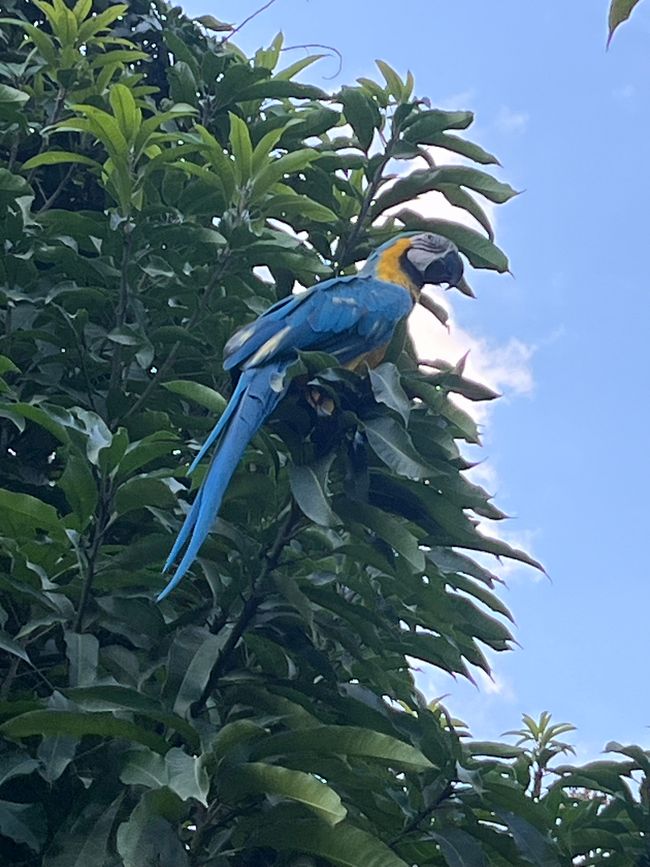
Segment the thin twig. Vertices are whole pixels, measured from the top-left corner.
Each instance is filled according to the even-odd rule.
[[[153,390],[176,360],[176,356],[183,342],[179,340],[172,345],[170,350],[141,394],[122,416],[122,422],[136,412],[146,401]],[[193,315],[188,321],[185,327],[189,332],[196,326],[202,317],[206,308],[213,290],[225,272],[230,254],[225,254],[219,266],[215,271],[207,286],[203,296]]]
[[[337,253],[336,266],[336,273],[340,272],[341,267],[348,254],[352,250],[365,226],[365,221],[376,194],[381,184],[384,169],[392,157],[392,149],[399,136],[399,128],[394,126],[392,132],[390,140],[386,145],[386,150],[374,173],[371,181],[366,190],[360,212],[350,234],[347,238],[340,253]]]
[[[96,517],[92,538],[86,556],[86,568],[79,605],[73,625],[73,631],[79,633],[83,632],[83,619],[96,573],[96,562],[105,534],[110,522],[110,506],[112,495],[109,483],[103,479],[100,485],[99,507]]]
[[[75,168],[75,164],[71,164],[64,176],[53,192],[45,201],[42,207],[37,211],[37,215],[40,215],[49,210],[52,205],[70,179]]]
[[[120,274],[120,290],[119,299],[116,311],[115,322],[116,329],[122,328],[126,320],[126,315],[129,305],[129,280],[128,273],[133,242],[132,225],[123,247]],[[119,343],[112,356],[111,371],[108,390],[109,394],[117,388],[122,374],[122,347]]]
[[[204,710],[208,699],[222,674],[232,654],[262,601],[264,596],[260,593],[261,586],[266,578],[276,567],[284,547],[290,539],[294,526],[299,519],[299,512],[293,501],[280,525],[273,543],[265,554],[259,573],[251,583],[251,592],[242,609],[223,647],[216,660],[201,696],[192,708],[192,714],[196,717]]]
[[[393,847],[411,832],[415,830],[423,821],[431,816],[443,801],[450,797],[453,793],[453,783],[449,781],[438,797],[430,805],[418,812],[418,813],[390,843],[391,847]]]
[[[246,18],[225,37],[221,40],[223,44],[227,41],[238,32],[248,23],[276,2],[276,0],[267,0],[269,1]]]
[[[13,657],[10,664],[9,670],[0,688],[0,701],[4,701],[8,698],[11,687],[16,677],[18,666],[20,661],[18,657]]]
[[[88,398],[91,409],[96,412],[97,410],[94,398],[92,385],[86,363],[86,348],[82,339],[70,321],[66,312],[57,304],[53,304],[54,308],[59,311],[64,321],[69,327],[73,334],[79,358],[80,370],[84,378],[88,395]]]
[[[339,62],[336,72],[330,76],[323,76],[323,80],[331,80],[337,77],[341,71],[343,63],[343,55],[336,47],[318,43],[306,43],[295,45],[282,47],[281,52],[303,49],[317,48],[321,48],[326,50],[337,57]]]
[[[19,140],[16,132],[13,137],[8,160],[7,167],[8,171],[13,171],[17,156],[19,144]]]

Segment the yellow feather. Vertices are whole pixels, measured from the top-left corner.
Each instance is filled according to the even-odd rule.
[[[397,241],[384,252],[380,256],[376,272],[378,279],[405,287],[416,299],[419,294],[418,288],[404,271],[400,260],[402,255],[410,246],[411,242],[410,238],[405,238]]]

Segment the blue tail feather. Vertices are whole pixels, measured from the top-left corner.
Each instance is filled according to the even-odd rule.
[[[243,373],[228,406],[192,465],[190,471],[212,443],[219,439],[206,476],[164,567],[164,571],[168,570],[186,545],[185,552],[171,580],[158,596],[157,601],[162,600],[177,586],[195,559],[213,524],[230,480],[249,442],[272,412],[284,394],[284,390],[276,391],[271,387],[271,383],[287,364],[277,363],[260,368],[248,370]]]
[[[216,441],[223,431],[227,423],[239,405],[243,393],[245,388],[245,383],[242,376],[236,387],[226,408],[206,440],[190,466],[187,475],[191,475],[211,447]]]

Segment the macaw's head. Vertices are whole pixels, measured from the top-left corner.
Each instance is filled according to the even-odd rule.
[[[428,232],[400,236],[382,245],[368,259],[362,273],[372,273],[380,279],[404,286],[416,296],[425,284],[436,284],[448,287],[461,285],[463,274],[463,263],[455,244],[443,236]]]

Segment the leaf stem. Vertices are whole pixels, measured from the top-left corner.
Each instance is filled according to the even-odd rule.
[[[128,408],[122,417],[122,422],[139,410],[175,361],[177,354],[183,342],[178,339],[171,348],[168,354],[135,402]],[[210,297],[214,288],[225,272],[230,254],[226,252],[221,260],[220,265],[216,268],[194,313],[185,326],[188,331],[192,330],[198,323],[202,317]]]
[[[337,253],[335,273],[339,275],[349,254],[353,249],[364,229],[369,210],[382,182],[384,169],[392,157],[392,151],[394,146],[398,141],[400,129],[398,125],[393,124],[391,135],[381,159],[366,190],[360,211],[352,230],[343,244],[341,251]]]
[[[99,506],[95,521],[94,530],[86,555],[86,568],[79,605],[73,624],[73,631],[79,633],[83,632],[83,618],[89,601],[93,583],[97,571],[96,562],[105,534],[110,522],[111,500],[111,489],[108,480],[102,479],[100,486]]]
[[[273,542],[266,552],[259,572],[252,582],[251,587],[251,592],[242,609],[212,669],[200,698],[192,707],[192,715],[197,716],[204,710],[208,699],[222,674],[228,661],[257,610],[263,599],[260,589],[265,579],[276,567],[285,545],[291,539],[293,530],[300,519],[301,514],[293,500],[283,520],[280,524]]]

